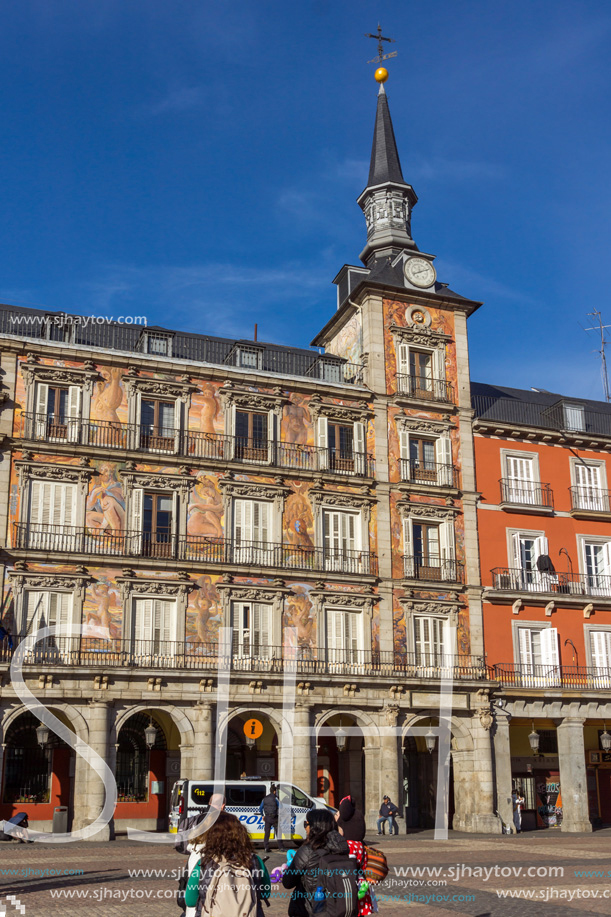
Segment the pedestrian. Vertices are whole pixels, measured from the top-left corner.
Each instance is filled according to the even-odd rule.
[[[293,890],[288,909],[288,917],[312,917],[318,914],[332,914],[336,917],[357,917],[359,905],[358,896],[362,870],[358,861],[350,856],[349,842],[338,832],[334,816],[326,809],[310,809],[305,818],[306,841],[297,851],[290,866],[285,871],[282,879],[283,887]]]
[[[361,842],[364,840],[366,832],[366,826],[364,817],[361,811],[357,808],[355,800],[353,796],[349,795],[340,800],[338,812],[335,817],[336,819],[338,830],[347,841],[356,841]]]
[[[384,834],[383,826],[387,821],[389,826],[389,833],[400,834],[396,820],[398,812],[397,806],[392,803],[388,795],[385,795],[379,811],[379,817],[377,823],[377,831],[378,835]]]
[[[259,807],[259,813],[263,816],[264,822],[264,848],[266,852],[270,852],[269,841],[272,826],[274,830],[274,836],[278,843],[278,849],[282,851],[285,847],[281,837],[279,838],[278,824],[279,812],[279,801],[277,795],[277,787],[272,784],[270,788],[270,792],[263,799]],[[288,841],[286,846],[288,847]]]
[[[262,898],[264,894],[261,861],[256,856],[247,829],[236,816],[222,811],[204,834],[195,839],[189,861],[189,877],[185,897],[186,908],[185,917],[263,917]]]
[[[513,817],[513,822],[517,834],[522,832],[521,826],[522,808],[525,802],[524,797],[520,796],[516,788],[514,788],[512,795]]]

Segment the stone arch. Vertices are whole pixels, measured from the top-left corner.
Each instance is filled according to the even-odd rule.
[[[468,723],[464,718],[451,716],[452,751],[473,751],[473,740]],[[433,709],[429,711],[425,710],[417,713],[408,713],[402,726],[401,739],[403,743],[411,728],[415,726],[424,726],[429,724],[421,721],[439,718],[439,709]]]
[[[348,706],[344,707],[336,707],[322,712],[316,716],[315,723],[316,736],[318,739],[318,731],[320,727],[325,725],[331,718],[342,715],[351,717],[356,723],[359,728],[363,730],[362,734],[365,748],[371,748],[378,747],[380,735],[378,725],[371,715],[362,710],[356,710],[351,707]]]
[[[119,732],[124,723],[132,716],[138,713],[158,710],[169,716],[178,729],[180,736],[180,750],[193,747],[194,741],[194,730],[191,722],[184,710],[173,705],[168,705],[151,700],[151,702],[129,706],[124,709],[116,717],[110,735],[110,744],[116,744]]]
[[[256,707],[246,706],[232,707],[226,713],[217,723],[217,729],[229,724],[235,717],[246,715],[247,718],[255,717],[258,713],[266,717],[275,730],[278,737],[288,734],[288,724],[285,719],[283,712],[279,709],[262,705]]]
[[[87,742],[89,734],[89,728],[86,720],[80,711],[72,705],[64,703],[44,704],[44,706],[52,713],[61,713],[72,724],[76,736],[83,741]],[[19,708],[6,710],[1,723],[2,734],[4,735],[9,727],[19,716],[28,711],[28,708],[24,706],[17,707]]]

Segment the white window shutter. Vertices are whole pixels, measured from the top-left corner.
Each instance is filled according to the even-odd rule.
[[[446,377],[446,362],[445,345],[442,347],[436,348],[433,354],[434,378],[439,381],[445,381]]]
[[[79,427],[81,404],[81,388],[78,386],[70,386],[68,392],[68,440],[72,442],[78,441],[79,437]]]
[[[412,542],[412,521],[409,517],[403,519],[402,525],[403,531],[404,574],[407,577],[414,577],[414,566]]]
[[[605,670],[605,673],[611,666],[611,632],[605,631],[590,631],[590,637],[591,655],[594,668],[598,670]]]
[[[358,517],[351,513],[341,513],[342,537],[342,551],[354,551],[359,550],[360,546],[357,546],[357,521]]]
[[[399,343],[397,349],[397,374],[407,376],[410,374],[409,347],[406,343]]]
[[[322,470],[328,468],[329,464],[328,422],[327,417],[321,416],[318,419],[317,435],[318,453],[319,466]]]
[[[332,511],[326,511],[323,513],[324,527],[324,539],[325,549],[332,553],[336,553],[340,550],[341,528],[340,513]]]
[[[252,502],[252,533],[253,535],[252,540],[258,545],[269,545],[269,534],[270,510],[271,504],[263,502]]]
[[[142,644],[151,641],[153,634],[153,599],[134,599],[134,638],[137,643],[136,652],[144,653],[151,648]]]
[[[519,533],[514,533],[511,535],[512,553],[513,553],[512,560],[512,565],[515,570],[522,570],[522,564],[521,537]]]
[[[33,633],[41,627],[48,625],[48,592],[26,591],[25,596],[25,608],[26,612],[25,619],[25,634]]]
[[[142,550],[143,516],[143,511],[144,489],[136,487],[131,490],[131,515],[132,547],[133,553],[140,554]]]
[[[518,631],[519,653],[519,659],[520,665],[532,673],[533,660],[531,630],[527,628],[519,628]]]
[[[409,460],[410,456],[409,445],[409,432],[403,429],[399,431],[400,457],[405,460]]]
[[[354,422],[354,454],[355,470],[357,474],[364,475],[366,466],[366,450],[365,425],[361,422]]]
[[[555,667],[559,665],[558,636],[558,630],[555,628],[544,628],[541,632],[541,648],[542,664],[546,666],[551,666]]]
[[[549,554],[549,547],[548,540],[546,536],[538,536],[535,540],[535,551],[536,557],[538,557]]]
[[[28,521],[34,524],[40,524],[43,504],[49,501],[43,501],[43,491],[44,485],[43,481],[33,480],[30,482],[29,505]]]
[[[47,594],[48,603],[47,622],[48,626],[56,627],[56,636],[65,636],[67,631],[70,618],[71,601],[72,597],[70,593],[65,593],[51,592]]]
[[[180,450],[180,441],[182,433],[183,403],[180,398],[177,398],[174,406],[174,451],[178,453]]]
[[[602,554],[603,558],[603,567],[602,574],[608,577],[611,576],[611,542],[606,542],[603,546],[603,550]],[[609,588],[610,583],[608,579],[603,585]]]
[[[48,385],[43,383],[38,383],[36,387],[36,391],[35,412],[37,416],[36,420],[42,420],[46,424],[47,411],[48,407]]]
[[[446,486],[453,486],[452,463],[452,446],[450,436],[440,436],[435,443],[435,447],[436,461],[438,465],[437,472],[437,481],[439,485]]]
[[[255,654],[264,658],[268,658],[271,656],[272,638],[272,609],[270,605],[258,604],[253,605],[253,649]]]

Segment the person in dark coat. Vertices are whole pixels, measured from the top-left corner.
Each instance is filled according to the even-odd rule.
[[[321,883],[320,876],[320,856],[327,854],[341,854],[350,856],[348,842],[339,834],[333,815],[327,809],[313,809],[307,813],[305,822],[307,834],[306,841],[297,851],[290,865],[284,873],[282,883],[285,888],[293,890],[288,909],[288,917],[312,917],[317,902],[313,899],[317,888]]]
[[[338,829],[343,837],[348,841],[356,841],[361,842],[365,839],[366,829],[365,820],[363,814],[357,807],[353,796],[349,795],[340,800],[339,808],[336,819]]]
[[[278,849],[283,850],[285,845],[279,835],[278,821],[279,815],[279,803],[276,786],[272,785],[270,789],[270,793],[265,796],[260,805],[259,810],[264,820],[264,848],[266,852],[270,851],[269,845],[271,828],[273,827],[274,831],[274,835],[278,842]],[[287,839],[286,845],[288,849],[290,841]]]

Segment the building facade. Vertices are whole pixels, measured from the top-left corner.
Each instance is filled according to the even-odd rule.
[[[484,601],[483,612],[487,659],[491,675],[500,687],[496,696],[494,738],[499,811],[505,822],[512,822],[511,792],[515,788],[524,799],[523,825],[525,829],[561,826],[566,831],[589,831],[593,825],[611,824],[611,738],[606,734],[611,715],[611,512],[607,477],[611,444],[611,409],[606,403],[585,401],[535,390],[525,391],[472,383],[477,481],[480,498],[478,520]]]

